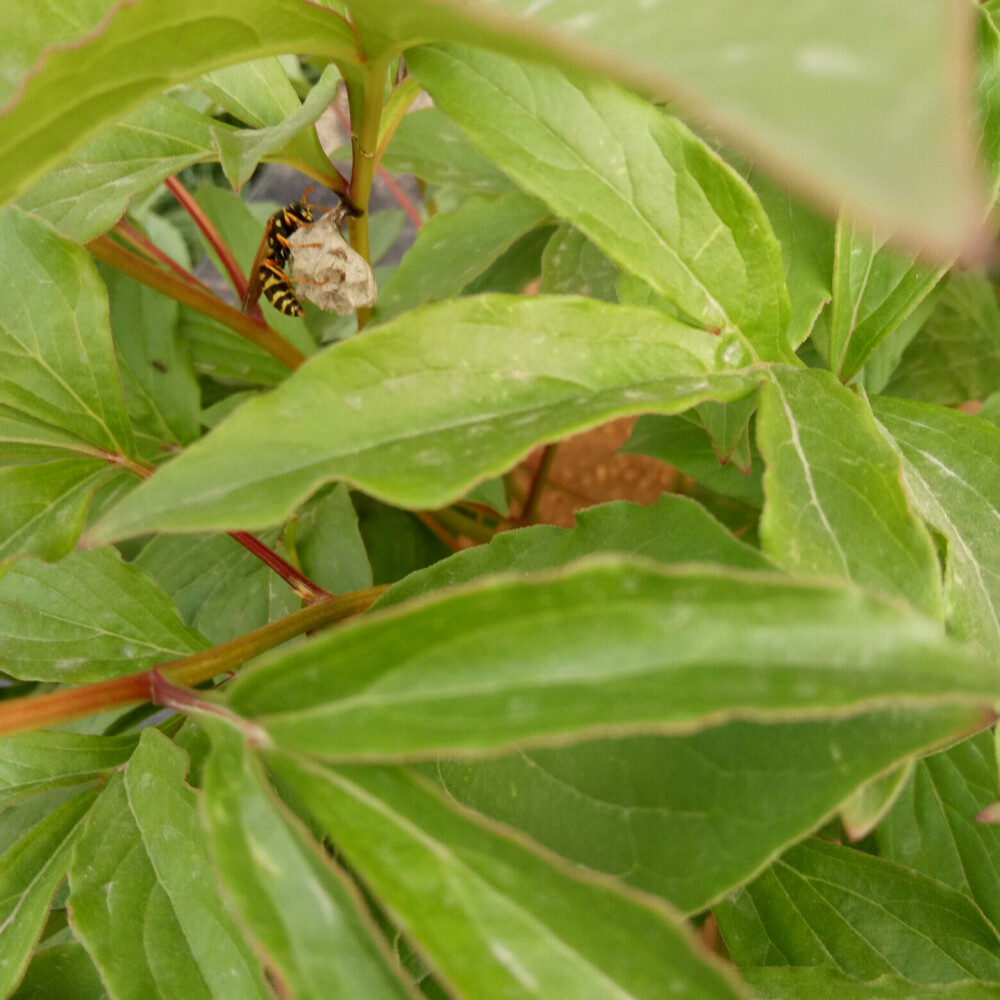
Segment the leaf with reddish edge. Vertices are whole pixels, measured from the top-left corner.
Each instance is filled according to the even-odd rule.
[[[52,46],[39,46],[27,57],[34,61],[0,111],[0,204],[6,203],[113,121],[171,86],[217,68],[258,57],[294,52],[351,60],[356,58],[356,36],[345,19],[327,8],[297,0],[243,0],[238,8],[226,0],[174,0],[167,6],[155,0],[120,0],[109,8],[103,0],[88,0],[90,11],[100,8],[104,17],[92,19],[90,30]],[[7,19],[7,38],[17,39],[19,22]]]
[[[398,506],[433,509],[462,498],[475,483],[507,470],[534,447],[626,414],[647,411],[677,413],[707,399],[734,400],[749,395],[760,377],[755,369],[729,367],[734,347],[738,364],[747,358],[735,335],[719,338],[655,311],[568,297],[483,295],[435,304],[404,315],[362,337],[337,343],[305,364],[272,393],[248,402],[199,442],[157,472],[91,530],[93,543],[151,530],[253,529],[277,523],[320,486],[337,478]]]

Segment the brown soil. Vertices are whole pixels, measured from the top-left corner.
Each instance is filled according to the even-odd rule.
[[[652,458],[619,453],[618,449],[628,438],[636,418],[622,418],[559,443],[532,521],[569,527],[573,525],[576,511],[607,501],[625,499],[651,505],[662,493],[676,490],[678,474],[670,467]],[[545,449],[539,449],[513,471],[513,486],[521,500],[514,503],[512,513],[517,514],[530,490]]]

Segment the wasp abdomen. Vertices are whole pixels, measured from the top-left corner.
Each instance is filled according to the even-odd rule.
[[[291,285],[277,260],[267,258],[259,267],[258,276],[263,294],[271,305],[285,315],[298,316],[304,316],[305,312],[292,291]]]

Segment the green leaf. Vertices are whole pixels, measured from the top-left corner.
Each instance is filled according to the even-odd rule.
[[[193,626],[202,607],[213,595],[234,587],[234,581],[248,575],[258,560],[246,549],[228,535],[213,534],[182,536],[156,535],[137,555],[134,564],[151,575],[175,603],[182,619]],[[272,542],[272,536],[264,536],[266,544]]]
[[[92,456],[100,450],[131,456],[135,450],[116,366],[109,324],[106,293],[88,253],[56,235],[44,223],[13,207],[0,213],[0,280],[9,292],[0,298],[0,403],[9,413],[58,428],[78,441],[79,450]]]
[[[861,386],[870,396],[883,393],[899,365],[904,353],[923,328],[935,310],[942,291],[948,287],[950,280],[946,278],[935,287],[903,322],[879,344],[855,379],[854,384]],[[952,277],[961,272],[951,272]]]
[[[205,770],[205,793],[202,810],[223,888],[239,917],[276,966],[287,992],[298,1000],[379,1000],[412,996],[390,969],[389,959],[375,942],[362,898],[345,874],[335,867],[298,820],[279,804],[259,763],[236,731],[217,723],[209,727],[214,747]]]
[[[178,333],[179,307],[176,301],[160,294],[119,272],[107,268],[102,275],[109,291],[111,326],[116,342],[128,408],[137,434],[151,439],[147,459],[162,458],[164,443],[187,445],[200,435],[200,390],[190,360],[188,346]]]
[[[310,168],[322,176],[330,173],[330,166],[314,129],[309,128],[333,98],[340,75],[334,66],[328,66],[305,100],[301,102],[279,59],[274,57],[253,60],[219,69],[196,80],[193,84],[236,118],[260,132],[253,133],[217,132],[223,165],[226,170],[227,152],[239,158],[255,155],[259,158],[272,151],[281,149],[284,158]],[[235,135],[241,140],[231,147],[229,139]]]
[[[792,571],[840,576],[903,598],[930,617],[943,617],[940,574],[936,554],[927,531],[914,515],[902,486],[900,458],[880,433],[867,403],[840,385],[832,374],[823,371],[774,368],[772,381],[762,388],[757,424],[759,446],[768,467],[763,480],[767,500],[759,527],[764,551],[781,566]]]
[[[979,57],[977,63],[976,96],[982,127],[979,149],[990,176],[990,194],[994,203],[1000,191],[1000,101],[996,84],[1000,81],[1000,27],[998,23],[998,10],[995,0],[988,0],[978,10],[978,27]]]
[[[908,761],[860,786],[850,798],[844,802],[839,810],[839,817],[848,839],[854,842],[862,840],[872,832],[892,807],[912,773],[913,761]]]
[[[266,386],[277,385],[288,377],[288,368],[261,348],[230,330],[186,307],[181,307],[179,333],[189,346],[194,370],[200,374],[220,379],[230,379]]]
[[[37,793],[17,802],[6,804],[0,811],[0,853],[5,852],[41,821],[80,793],[81,789],[75,786],[64,786]]]
[[[97,551],[72,553],[56,564],[28,561],[19,562],[0,581],[0,659],[6,672],[18,678],[59,682],[96,681],[144,670],[159,663],[201,651],[209,645],[202,636],[183,625],[172,602],[139,567],[124,562],[112,548]]]
[[[355,870],[456,995],[473,1000],[491,1000],[566,996],[594,998],[659,998],[672,993],[711,1000],[740,997],[737,986],[696,951],[692,942],[661,903],[633,894],[616,882],[589,878],[546,859],[448,807],[428,784],[406,771],[365,768],[334,772],[276,753],[268,758],[340,847]]]
[[[408,114],[403,118],[392,137],[381,162],[386,169],[393,172],[413,175],[428,183],[453,186],[458,189],[487,194],[502,194],[516,191],[516,186],[473,146],[458,127],[437,108],[427,108]]]
[[[86,242],[111,228],[120,219],[132,195],[148,190],[164,179],[193,164],[213,160],[218,156],[212,134],[237,131],[167,97],[157,97],[131,112],[75,152],[72,157],[41,178],[17,200],[20,206],[47,221],[64,236],[78,242]]]
[[[413,572],[431,565],[452,554],[452,550],[414,515],[356,493],[352,498],[358,514],[358,525],[372,569],[373,585],[393,583]]]
[[[1000,938],[969,898],[931,878],[876,857],[814,839],[790,850],[756,881],[737,893],[715,911],[729,951],[738,965],[798,965],[831,968],[868,981],[893,973],[917,982],[944,983],[972,979],[1000,981]]]
[[[791,15],[786,3],[746,4],[736,0],[694,0],[651,7],[646,0],[556,0],[539,6],[534,0],[492,0],[487,4],[463,4],[461,10],[416,0],[356,0],[350,7],[366,33],[389,39],[426,40],[430,24],[436,38],[486,45],[517,55],[560,60],[614,74],[634,88],[680,104],[800,184],[811,195],[822,194],[831,206],[845,200],[894,226],[902,224],[911,236],[936,239],[941,252],[952,251],[980,231],[987,203],[976,178],[968,100],[971,90],[971,57],[961,74],[951,58],[970,35],[971,9],[949,10],[932,0],[908,3],[905,18],[895,4],[875,6],[862,0],[804,6]],[[900,156],[900,150],[920,150],[920,155]],[[532,18],[506,18],[504,14],[532,14]]]
[[[101,0],[90,0],[73,6],[19,7],[15,12],[18,16],[17,33],[8,38],[0,68],[0,102],[7,103],[15,91],[18,83],[47,48],[63,45],[96,28],[106,12],[107,4]]]
[[[530,740],[536,744],[617,732],[687,733],[737,716],[791,720],[820,712],[842,716],[861,714],[903,697],[914,706],[989,703],[1000,689],[996,670],[897,602],[886,602],[852,588],[789,581],[770,573],[690,567],[654,569],[652,564],[603,559],[534,578],[502,577],[357,622],[242,673],[227,690],[231,709],[259,722],[282,747],[339,759],[397,760],[452,750],[479,753]]]
[[[713,449],[720,463],[726,464],[731,461],[745,475],[749,473],[752,462],[749,434],[749,423],[757,405],[757,398],[755,394],[733,403],[705,403],[697,406],[697,412],[712,442]]]
[[[563,297],[481,296],[446,302],[406,315],[361,337],[336,344],[302,367],[274,392],[247,403],[216,429],[154,475],[108,517],[94,535],[104,540],[151,529],[254,528],[276,523],[323,483],[338,478],[399,506],[437,508],[462,496],[477,482],[506,470],[535,446],[639,410],[676,412],[708,398],[733,399],[747,395],[757,381],[754,373],[725,367],[737,344],[691,328],[656,312]]]
[[[891,708],[852,719],[763,725],[736,721],[689,736],[600,740],[564,748],[524,750],[496,761],[441,761],[429,766],[452,797],[490,817],[518,829],[572,861],[618,877],[639,889],[661,896],[687,912],[697,912],[754,875],[778,853],[821,825],[859,784],[899,760],[982,724],[982,716],[964,709],[926,713]]]
[[[60,559],[72,550],[85,526],[90,498],[99,487],[118,476],[118,471],[102,459],[53,457],[49,460],[0,468],[0,496],[4,497],[0,509],[0,560],[5,561],[21,555],[29,555],[48,560]],[[11,444],[10,438],[3,435],[0,439],[0,446],[5,452]]]
[[[300,607],[300,601],[291,590],[274,572],[230,536],[197,534],[189,536],[156,536],[137,556],[135,564],[150,574],[175,602],[182,618],[214,644],[225,642],[288,614]],[[261,540],[273,547],[276,543],[276,533],[266,533]]]
[[[75,796],[28,831],[0,857],[0,995],[8,996],[19,982],[29,961],[31,953],[42,931],[56,889],[65,876],[72,847],[80,831],[80,823],[99,793],[92,791]]]
[[[530,230],[518,239],[505,251],[481,274],[466,285],[461,292],[462,296],[493,292],[512,294],[524,294],[528,285],[540,278],[544,251],[556,228],[552,224],[539,226]]]
[[[301,107],[301,102],[280,61],[277,57],[250,60],[222,68],[206,74],[191,82],[191,86],[199,90],[234,117],[256,130],[279,124]]]
[[[787,339],[792,348],[797,348],[808,338],[826,304],[831,301],[834,264],[835,226],[829,219],[806,207],[783,186],[770,180],[754,168],[748,179],[761,201],[781,246],[786,282],[791,304],[791,317],[788,324]]]
[[[0,560],[25,555],[57,560],[73,547],[84,525],[88,502],[95,489],[117,475],[118,469],[108,463],[113,454],[134,455],[135,443],[128,421],[111,338],[105,290],[87,253],[55,235],[44,223],[12,207],[0,213],[0,280],[9,293],[0,298],[0,487],[5,502],[0,507]]]
[[[950,983],[945,985],[916,983],[897,976],[882,976],[870,982],[862,981],[834,970],[800,967],[796,968],[765,968],[743,969],[741,974],[750,986],[755,1000],[992,1000],[997,989],[994,985],[975,982]]]
[[[213,574],[214,593],[205,600],[194,620],[195,626],[213,644],[223,643],[284,617],[301,608],[301,600],[281,578],[262,562],[248,553],[251,559],[242,561],[243,575],[232,575],[223,587],[217,576]]]
[[[579,558],[601,552],[632,554],[663,563],[692,561],[711,562],[751,569],[769,569],[770,561],[736,539],[695,501],[666,493],[651,506],[615,501],[579,512],[573,530],[542,525],[500,533],[490,543],[462,551],[426,569],[409,575],[381,596],[374,607],[384,608],[442,588],[459,585],[488,574],[507,572],[523,573],[566,565]]]
[[[358,518],[346,487],[340,485],[321,493],[304,506],[298,513],[295,534],[295,548],[305,575],[332,593],[342,593],[369,588],[373,585],[372,571],[358,524]]]
[[[1000,517],[1000,429],[983,420],[944,408],[881,397],[874,401],[876,416],[902,454],[905,482],[915,510],[948,540],[945,596],[949,624],[956,634],[973,640],[995,659],[1000,652],[1000,548],[997,544],[996,526]]]
[[[388,253],[394,246],[407,220],[407,214],[401,209],[390,209],[369,214],[369,237],[371,261],[373,265],[377,265]]]
[[[127,769],[110,780],[92,811],[76,847],[70,871],[70,906],[74,930],[83,942],[116,1000],[145,1000],[159,996],[183,996],[192,1000],[265,1000],[269,995],[254,955],[234,925],[216,888],[206,838],[199,823],[194,793],[183,782],[187,756],[155,729],[145,729]]]
[[[375,312],[379,321],[391,318],[420,304],[445,298],[458,292],[489,267],[526,232],[538,225],[548,214],[546,207],[535,199],[518,192],[489,198],[474,195],[454,211],[433,217],[419,230],[415,242],[380,293]]]
[[[906,349],[885,390],[890,395],[947,405],[984,398],[1000,388],[1000,309],[993,284],[980,274],[952,272],[930,317]]]
[[[243,131],[213,130],[213,137],[225,175],[235,189],[239,190],[250,177],[261,160],[270,157],[290,160],[298,166],[323,176],[332,176],[331,168],[312,126],[335,97],[341,80],[337,67],[330,64],[300,106],[289,83],[295,107],[286,116],[269,123],[269,127]],[[232,71],[242,72],[245,67],[241,66],[218,72],[224,75]],[[287,83],[279,63],[277,68]],[[261,61],[244,65],[254,67]]]
[[[116,5],[109,10],[104,0],[85,0],[91,12],[99,4],[102,18],[93,31],[84,30],[67,36],[65,45],[13,48],[29,71],[21,77],[13,94],[0,111],[0,204],[6,203],[117,118],[173,85],[227,64],[293,51],[343,59],[355,58],[355,38],[347,21],[328,9],[291,0],[248,0],[236,11],[222,0],[176,0],[168,9],[146,2]],[[6,26],[8,38],[17,41],[19,24],[27,15],[9,17]]]
[[[876,830],[880,851],[885,857],[945,883],[973,899],[994,926],[1000,928],[1000,827],[976,821],[977,814],[997,800],[997,765],[992,734],[981,734],[941,753],[918,762],[911,781],[905,787],[892,810]]]
[[[211,404],[201,410],[201,417],[202,425],[208,429],[215,427],[236,408],[253,397],[257,394],[255,390],[239,390],[225,396],[217,402]]]
[[[761,483],[764,463],[751,443],[751,462],[749,474],[745,474],[733,463],[721,465],[703,428],[685,416],[670,417],[647,415],[638,420],[629,439],[621,450],[627,453],[646,455],[663,461],[715,492],[758,508],[763,507],[764,495]]]
[[[75,1000],[108,1000],[108,995],[93,963],[82,946],[74,942],[47,948],[33,956],[22,984],[12,996],[12,1000],[65,1000],[68,996]]]
[[[6,737],[0,743],[0,802],[8,802],[55,788],[85,782],[121,765],[128,760],[137,743],[137,736],[130,734],[115,736],[94,736],[63,732],[42,731]]]
[[[844,382],[848,382],[863,366],[877,346],[910,315],[939,281],[945,269],[917,264],[913,258],[885,247],[885,238],[871,236],[849,217],[842,214],[837,228],[829,354],[831,370]]]
[[[616,266],[605,256],[579,231],[563,223],[550,240],[543,254],[541,292],[552,294],[573,294],[586,296],[609,302],[617,302],[616,284],[619,272]]]
[[[506,486],[504,477],[500,476],[489,480],[485,480],[474,487],[464,499],[468,502],[483,505],[494,511],[502,517],[506,517],[510,513]]]
[[[789,313],[780,248],[758,199],[748,185],[682,123],[624,90],[604,82],[564,75],[550,68],[521,64],[482,51],[424,46],[407,54],[407,63],[434,98],[436,104],[462,127],[476,146],[528,192],[542,199],[557,216],[571,222],[617,265],[641,278],[700,326],[744,333],[763,360],[794,360],[784,336]]]
[[[987,398],[977,415],[981,419],[985,420],[991,423],[995,426],[1000,427],[1000,390]]]

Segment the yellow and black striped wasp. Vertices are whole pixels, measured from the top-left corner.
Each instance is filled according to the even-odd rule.
[[[288,239],[295,231],[314,222],[314,210],[324,211],[328,210],[308,204],[307,198],[312,189],[312,186],[304,192],[301,200],[276,211],[267,221],[263,237],[250,270],[248,287],[243,300],[243,311],[250,311],[262,293],[271,305],[285,315],[304,316],[305,312],[292,290],[292,280],[285,272],[284,267],[290,255],[291,249]],[[359,216],[360,212],[345,196],[339,195],[342,205],[341,210],[350,215]]]

